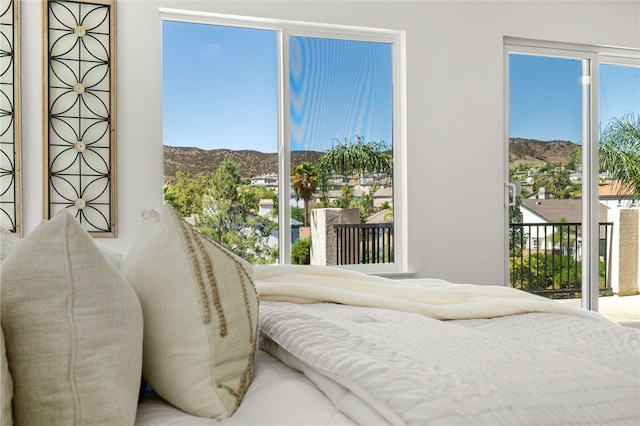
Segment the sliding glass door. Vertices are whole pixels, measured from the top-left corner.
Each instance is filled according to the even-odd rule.
[[[634,310],[637,299],[622,299],[622,295],[638,294],[638,199],[640,156],[638,136],[640,132],[640,61],[638,52],[621,50],[606,58],[595,48],[513,39],[505,42],[505,63],[507,115],[505,122],[507,172],[505,182],[507,221],[507,279],[511,286],[596,310],[602,305],[604,312],[619,321],[640,319],[622,312]]]
[[[520,53],[509,53],[509,139],[508,143],[509,177],[513,205],[509,208],[509,279],[511,286],[552,298],[580,299],[583,289],[584,238],[582,199],[583,191],[581,152],[589,147],[588,133],[583,132],[588,118],[583,116],[583,105],[588,102],[589,94],[583,91],[584,69],[588,70],[588,60],[576,58]]]

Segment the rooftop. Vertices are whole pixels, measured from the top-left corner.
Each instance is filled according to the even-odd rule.
[[[569,223],[579,223],[582,219],[582,200],[578,199],[521,199],[521,205],[525,208],[539,216],[548,222],[555,223],[559,223],[565,221]],[[601,222],[607,219],[607,207],[600,203],[599,206],[599,215]]]

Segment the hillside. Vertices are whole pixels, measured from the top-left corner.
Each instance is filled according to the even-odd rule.
[[[241,175],[245,177],[258,176],[264,174],[276,174],[278,169],[278,159],[276,153],[266,153],[250,150],[235,150],[223,149],[205,150],[198,148],[164,146],[164,169],[165,181],[171,181],[175,178],[176,170],[182,170],[193,174],[202,172],[207,173],[213,173],[227,155],[231,160],[239,164]],[[579,150],[580,146],[564,141],[557,141],[545,142],[529,139],[515,138],[510,140],[510,153],[509,157],[510,165],[525,164],[555,163],[566,164],[570,161],[575,150]],[[304,161],[313,162],[323,154],[322,152],[308,151],[294,151],[292,155],[292,164],[299,164]]]
[[[278,170],[278,157],[276,153],[264,153],[252,150],[235,150],[223,149],[205,150],[198,148],[164,146],[164,175],[165,181],[172,181],[175,177],[176,171],[181,170],[193,174],[202,172],[207,173],[214,173],[226,156],[239,165],[241,175],[246,178],[268,174],[276,174]],[[299,164],[304,161],[312,162],[321,156],[322,152],[306,151],[295,151],[291,153],[292,159],[292,164]]]
[[[565,165],[572,159],[574,152],[580,149],[580,146],[566,141],[553,141],[545,142],[537,140],[517,138],[512,138],[509,142],[509,160],[510,166],[521,164],[557,163]]]

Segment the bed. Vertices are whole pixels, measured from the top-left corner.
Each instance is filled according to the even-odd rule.
[[[261,299],[259,320],[260,340],[254,380],[236,414],[222,421],[190,416],[172,407],[157,396],[149,396],[139,405],[136,424],[141,426],[162,425],[261,424],[284,425],[384,425],[585,425],[590,424],[637,425],[640,419],[640,331],[611,322],[594,313],[509,288],[456,284],[434,279],[392,280],[324,267],[266,266],[255,268],[255,282]]]
[[[1,230],[0,249],[0,392],[0,424],[82,424],[151,426],[192,425],[636,425],[640,424],[640,329],[620,326],[593,312],[502,286],[458,284],[436,279],[394,280],[331,267],[282,265],[252,266],[189,226],[166,204],[162,212],[145,209],[136,241],[124,257],[100,248],[72,216],[64,211],[39,226],[23,240]]]

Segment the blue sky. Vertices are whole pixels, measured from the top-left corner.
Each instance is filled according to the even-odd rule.
[[[275,31],[247,29],[163,21],[163,144],[173,146],[197,146],[203,148],[253,149],[264,152],[277,152],[277,36]],[[361,135],[366,141],[381,140],[392,146],[392,50],[390,44],[334,40],[304,37],[290,37],[290,83],[291,150],[328,150],[336,139],[341,142]]]
[[[195,146],[203,148],[253,149],[264,152],[277,152],[277,33],[271,31],[163,21],[163,144],[173,146]],[[327,150],[336,139],[341,142],[361,135],[366,141],[381,140],[392,146],[392,125],[391,48],[390,44],[321,39],[305,37],[290,37],[290,104],[285,108],[291,118],[291,150]],[[564,140],[581,143],[581,62],[577,60],[512,54],[510,58],[510,111],[509,136],[545,140]],[[600,65],[599,112],[602,125],[627,112],[640,113],[640,68]]]
[[[511,54],[509,60],[509,119],[509,136],[543,140],[564,140],[576,143],[581,143],[581,102],[582,92],[581,83],[582,65],[580,60],[515,54]],[[640,68],[602,64],[599,68],[599,119],[602,128],[614,117],[619,117],[628,112],[640,113]]]
[[[186,24],[163,20],[163,144],[173,146],[195,146],[205,149],[221,148],[238,149],[255,149],[265,152],[277,152],[277,74],[276,33],[272,31],[240,29],[198,24]]]

